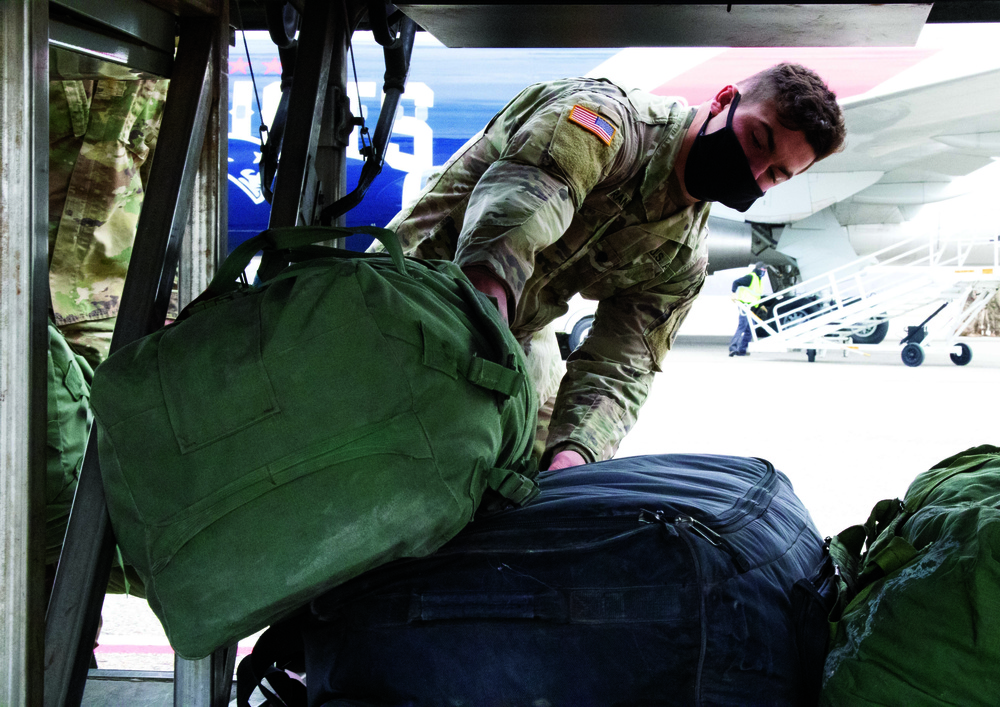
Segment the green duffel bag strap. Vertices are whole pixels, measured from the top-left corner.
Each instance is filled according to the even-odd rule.
[[[497,468],[492,468],[488,470],[487,481],[488,486],[505,498],[518,505],[523,505],[536,497],[540,491],[538,485],[533,479],[530,469],[523,469],[527,474],[509,469]]]
[[[375,227],[357,227],[351,228],[310,226],[268,229],[240,244],[226,259],[207,288],[194,302],[200,302],[223,295],[238,289],[241,276],[255,255],[261,251],[277,251],[301,248],[337,238],[358,234],[371,235],[382,243],[396,267],[402,274],[406,273],[405,259],[397,236],[393,231]],[[355,255],[363,254],[329,248],[316,251],[318,255],[336,253]]]
[[[906,516],[902,502],[898,499],[886,499],[877,503],[864,524],[852,526],[827,540],[827,548],[835,565],[838,584],[838,598],[830,620],[837,621],[845,609],[865,587],[910,559],[916,553],[907,553],[900,543],[909,544],[895,534]]]
[[[534,479],[538,475],[537,463],[529,457],[519,464],[515,464],[513,469],[496,467],[480,468],[480,473],[485,473],[487,485],[480,504],[476,512],[476,518],[483,518],[524,505],[534,499],[540,491]]]

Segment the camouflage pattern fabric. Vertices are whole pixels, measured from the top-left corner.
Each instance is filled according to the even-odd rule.
[[[49,259],[51,301],[55,323],[61,327],[77,323],[75,335],[86,338],[85,346],[97,347],[99,359],[105,357],[110,338],[102,335],[107,326],[98,326],[94,337],[83,324],[115,318],[142,205],[145,181],[159,129],[168,84],[168,80],[101,80],[93,81],[58,81],[50,83],[50,148]]]
[[[415,200],[390,222],[407,252],[419,257],[452,259],[462,266],[485,266],[507,284],[512,333],[529,349],[532,335],[567,311],[569,298],[578,293],[599,303],[590,336],[568,361],[549,424],[544,464],[554,451],[573,448],[590,461],[609,459],[635,421],[655,374],[706,278],[708,203],[681,206],[681,188],[672,166],[695,112],[682,101],[623,89],[605,80],[569,79],[529,86],[449,160]],[[581,110],[600,119],[588,128],[575,119]]]
[[[89,372],[107,357],[144,195],[144,186],[159,130],[168,84],[167,80],[70,80],[49,83],[50,134],[49,221],[49,280],[53,319],[58,328],[49,324],[50,354],[48,391],[49,435],[47,499],[47,588],[51,586],[89,430]],[[144,597],[144,586],[132,568],[118,562],[112,570],[107,591]]]

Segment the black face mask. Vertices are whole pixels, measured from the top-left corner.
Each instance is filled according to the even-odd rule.
[[[753,176],[748,160],[732,127],[734,112],[741,96],[738,92],[732,100],[725,128],[706,135],[705,131],[711,116],[707,119],[696,137],[689,153],[685,167],[685,185],[689,194],[702,201],[717,201],[740,212],[746,212],[763,193]]]

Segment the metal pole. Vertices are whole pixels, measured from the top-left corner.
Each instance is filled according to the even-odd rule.
[[[229,114],[228,109],[228,1],[222,3],[213,72],[213,96],[207,131],[198,168],[188,221],[183,240],[178,276],[179,304],[181,310],[205,289],[228,252],[228,212],[227,195]]]
[[[200,660],[186,660],[175,655],[174,682],[174,707],[226,707],[230,702],[232,690],[232,681],[238,645],[234,645],[216,650],[212,655]]]
[[[5,662],[0,671],[0,705],[39,705],[42,700],[44,585],[44,508],[46,416],[46,369],[48,134],[48,4],[29,0],[0,1],[0,166],[0,353],[0,583],[0,654]]]
[[[182,309],[206,288],[228,251],[227,206],[227,142],[229,117],[228,110],[228,6],[225,6],[218,28],[213,72],[214,88],[212,106],[194,190],[181,258],[179,273],[179,304]],[[216,650],[210,657],[197,661],[189,661],[175,655],[174,678],[174,706],[179,707],[226,707],[230,701],[237,645]]]
[[[330,71],[330,65],[339,17],[344,14],[343,3],[326,0],[306,0],[295,69],[295,79],[289,100],[288,119],[285,129],[281,158],[278,167],[269,223],[270,227],[293,226],[299,224],[311,224],[315,194],[308,188],[310,170],[315,170],[314,164]]]
[[[322,188],[323,202],[314,206],[316,211],[342,197],[347,192],[346,177],[346,149],[353,127],[349,119],[349,99],[347,95],[347,38],[351,31],[350,27],[340,27],[339,22],[332,45],[331,62],[322,122],[316,153],[316,174]],[[331,225],[344,226],[345,216],[340,216]],[[348,22],[347,13],[343,12],[342,22]]]
[[[212,95],[212,64],[218,19],[190,19],[181,20],[180,39],[158,141],[164,148],[154,158],[122,298],[111,347],[112,352],[160,327],[167,311],[198,161],[206,131]],[[100,477],[95,430],[91,434],[70,518],[47,616],[45,631],[45,704],[54,707],[80,704],[86,680],[86,673],[110,568],[114,543]]]

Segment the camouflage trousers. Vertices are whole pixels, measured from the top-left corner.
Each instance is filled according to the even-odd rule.
[[[560,383],[566,372],[566,366],[561,356],[553,323],[534,334],[524,345],[528,372],[538,396],[538,419],[533,450],[533,456],[536,461],[540,460],[545,450],[549,424],[552,418],[554,406]]]
[[[59,329],[63,336],[74,352],[86,359],[92,368],[96,367],[107,358],[110,348],[116,317],[90,321],[84,321],[62,325]]]

